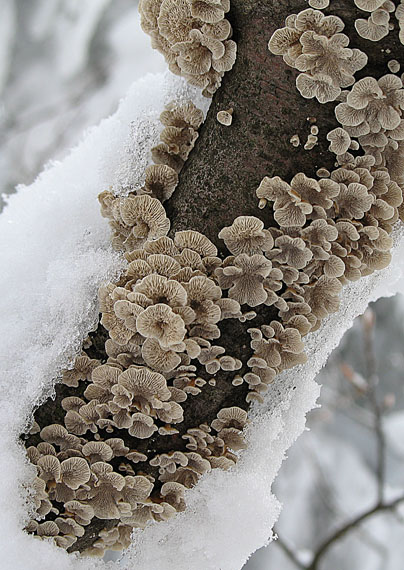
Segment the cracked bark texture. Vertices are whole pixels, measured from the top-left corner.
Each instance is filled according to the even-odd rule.
[[[221,228],[230,224],[238,215],[252,215],[263,219],[267,228],[273,224],[270,208],[259,210],[255,191],[263,177],[277,175],[289,181],[299,170],[312,178],[319,167],[333,168],[335,158],[328,150],[327,132],[337,126],[334,114],[335,102],[320,105],[316,100],[303,100],[295,86],[297,71],[287,66],[281,57],[272,55],[268,50],[268,40],[276,29],[284,26],[285,17],[308,7],[306,0],[232,0],[228,18],[232,24],[238,48],[237,60],[232,70],[225,75],[222,85],[213,98],[212,104],[196,145],[180,175],[180,182],[173,196],[165,205],[172,225],[171,234],[178,230],[191,229],[204,233],[216,244],[222,257],[227,255],[223,242],[216,237]],[[122,437],[130,447],[146,453],[150,456],[176,449],[185,449],[181,435],[189,428],[214,419],[221,408],[234,405],[247,408],[245,400],[246,387],[233,387],[230,380],[232,374],[221,371],[217,376],[216,388],[206,385],[198,397],[190,397],[184,404],[184,422],[178,425],[179,435],[168,438],[157,435],[147,440],[137,440],[118,430],[105,437]],[[350,47],[356,47],[367,53],[369,60],[368,65],[355,75],[356,79],[369,75],[377,78],[389,72],[386,63],[391,59],[404,60],[404,50],[398,38],[398,24],[392,14],[391,18],[396,28],[382,41],[374,43],[360,38],[353,27],[354,19],[369,16],[355,7],[353,0],[332,0],[331,6],[323,12],[341,17],[346,25],[344,31],[350,38]],[[226,352],[246,362],[250,355],[248,326],[258,326],[275,318],[276,314],[270,307],[260,307],[258,316],[247,326],[238,322],[222,321],[220,325],[222,335],[218,343],[226,348]],[[69,395],[79,395],[76,390],[63,385],[56,385],[56,399],[50,399],[36,411],[35,418],[41,427],[51,423],[63,423],[60,411],[60,399]],[[100,528],[113,526],[114,521],[100,521],[96,518],[86,529],[86,534],[69,549],[81,551],[93,544]],[[107,359],[103,347],[106,337],[106,330],[101,326],[91,336],[94,344],[87,352],[92,358]],[[313,122],[319,127],[319,144],[311,151],[302,150]],[[233,107],[233,124],[229,127],[221,125],[216,118],[217,111]],[[295,149],[289,142],[293,134],[298,134],[303,144]],[[156,470],[145,463],[135,467],[156,476]],[[27,446],[38,443],[38,436],[31,436],[26,441]],[[202,366],[197,374],[209,379]]]

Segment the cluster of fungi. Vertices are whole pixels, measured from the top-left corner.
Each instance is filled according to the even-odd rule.
[[[335,169],[319,168],[316,179],[299,172],[288,182],[277,176],[264,178],[256,191],[258,210],[270,208],[275,222],[269,228],[256,216],[240,216],[218,233],[228,254],[223,257],[207,236],[191,229],[169,235],[170,225],[163,204],[174,193],[181,170],[196,141],[204,115],[191,102],[171,103],[162,114],[161,143],[151,151],[155,163],[147,168],[144,186],[121,197],[107,190],[99,196],[102,215],[110,220],[113,247],[123,252],[128,264],[119,281],[102,286],[99,293],[101,323],[108,333],[103,360],[91,357],[91,340],[86,340],[72,370],[63,372],[62,382],[69,395],[61,398],[59,420],[47,426],[35,421],[26,441],[28,458],[38,468],[33,488],[35,514],[25,529],[41,539],[48,538],[69,551],[81,550],[83,555],[103,555],[105,550],[127,548],[133,528],[143,528],[151,521],[163,521],[185,509],[185,492],[212,468],[230,469],[237,462],[237,452],[245,447],[243,434],[250,402],[260,401],[279,372],[305,362],[303,337],[317,329],[328,314],[338,310],[341,287],[390,264],[393,225],[402,215],[404,179],[404,92],[402,78],[393,73],[355,80],[355,72],[366,66],[367,54],[350,47],[341,18],[310,8],[287,17],[285,28],[277,29],[269,41],[269,50],[300,71],[296,83],[303,97],[317,98],[320,103],[335,101],[335,117],[340,125],[328,133],[329,152],[335,154]],[[229,0],[141,0],[142,27],[152,36],[153,45],[165,54],[171,70],[181,74],[210,97],[219,85],[223,73],[233,65],[236,50],[225,14],[230,9]],[[241,393],[243,403],[219,409],[214,420],[182,428],[187,409],[205,389],[216,390],[219,376]],[[391,30],[390,16],[396,7],[390,0],[354,0],[357,7],[371,15],[355,22],[355,29],[366,39],[377,41]],[[242,323],[250,338],[250,354],[245,363],[220,344],[222,321]],[[98,521],[98,537],[85,549],[80,542],[91,522]],[[257,317],[264,307],[272,307],[278,317],[265,324]],[[404,22],[402,4],[395,10],[400,29]],[[310,5],[324,8],[329,3],[313,0]]]

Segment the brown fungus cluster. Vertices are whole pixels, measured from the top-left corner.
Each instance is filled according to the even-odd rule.
[[[395,4],[390,0],[354,0],[357,7],[366,12],[370,13],[369,18],[358,18],[355,22],[355,28],[359,35],[365,39],[376,42],[387,36],[391,30],[390,13],[394,12],[396,8]]]
[[[341,32],[345,27],[342,20],[335,15],[326,16],[319,10],[309,8],[298,13],[290,15],[286,20],[286,26],[274,32],[269,42],[269,50],[276,55],[282,55],[285,63],[301,72],[296,79],[296,86],[303,97],[308,99],[315,98],[322,103],[336,100],[344,89],[355,83],[354,74],[365,66],[367,62],[367,55],[358,49],[349,49],[349,37]]]
[[[232,34],[232,28],[225,16],[230,9],[230,0],[140,0],[139,8],[141,16],[142,29],[151,36],[152,46],[163,54],[171,71],[176,74],[182,76],[191,84],[201,88],[204,96],[211,97],[220,85],[224,73],[233,67],[236,57],[237,45],[231,38]]]
[[[151,149],[153,161],[158,165],[164,165],[179,174],[183,166],[195,144],[198,137],[198,131],[204,119],[203,112],[199,109],[190,101],[183,103],[179,103],[171,102],[159,117],[164,127],[160,137],[161,143]],[[152,188],[149,188],[149,192],[155,197],[162,201],[168,199],[167,192],[152,192]],[[173,173],[170,170],[171,176],[175,178]]]

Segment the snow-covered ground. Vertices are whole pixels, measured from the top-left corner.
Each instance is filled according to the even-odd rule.
[[[147,78],[134,85],[116,114],[83,136],[82,132],[112,113],[135,79],[147,72],[165,69],[161,56],[149,48],[149,39],[140,30],[135,1],[128,0],[2,0],[0,24],[0,189],[8,195],[17,183],[28,184],[13,195],[0,218],[2,378],[2,421],[0,502],[2,507],[0,553],[2,567],[13,570],[106,568],[106,563],[81,561],[21,532],[26,507],[17,485],[29,479],[31,470],[24,462],[24,453],[14,441],[28,418],[33,403],[51,389],[53,378],[71,358],[96,317],[95,294],[99,283],[118,271],[121,262],[109,247],[109,228],[99,214],[96,195],[105,188],[139,180],[150,157],[149,150],[159,135],[158,115],[169,98],[184,95],[184,83],[167,75]],[[280,505],[271,493],[271,484],[287,449],[304,428],[304,414],[314,405],[319,389],[312,379],[355,315],[364,309],[368,300],[403,288],[397,281],[402,252],[397,249],[394,269],[354,285],[346,292],[345,312],[328,320],[323,333],[309,340],[310,365],[286,374],[273,387],[250,430],[251,444],[233,473],[213,472],[188,496],[189,509],[174,520],[137,534],[134,545],[117,566],[124,569],[161,570],[238,570],[249,555],[267,541]],[[276,531],[304,555],[343,517],[367,507],[374,496],[375,479],[370,439],[346,419],[356,408],[335,410],[331,403],[343,396],[336,382],[336,364],[320,378],[327,384],[322,396],[326,408],[313,414],[312,431],[304,433],[289,453],[275,485],[276,495],[285,506]],[[400,570],[404,553],[400,523],[389,516],[377,518],[348,541],[334,547],[321,570]],[[397,404],[385,423],[393,451],[389,483],[391,490],[404,486],[402,460],[404,391],[399,392],[400,372],[403,366],[404,325],[396,304],[390,334],[379,332],[379,359],[383,372],[391,364],[385,392],[396,391]],[[248,570],[290,570],[294,569],[274,543],[247,563]],[[71,154],[68,149],[82,139],[81,144]],[[48,166],[33,184],[44,163]],[[393,336],[396,344],[389,354]],[[352,336],[344,345],[352,346]]]

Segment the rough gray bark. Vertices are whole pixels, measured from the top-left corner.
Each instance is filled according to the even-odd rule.
[[[303,100],[295,86],[296,71],[268,51],[268,41],[275,29],[284,26],[285,17],[308,7],[306,0],[231,0],[232,7],[228,17],[234,29],[234,38],[238,45],[238,56],[234,68],[225,75],[222,86],[215,95],[206,121],[202,128],[196,145],[180,175],[180,182],[173,197],[166,205],[173,232],[185,229],[197,230],[208,236],[217,246],[221,255],[226,255],[223,242],[216,237],[221,228],[230,224],[238,215],[253,215],[263,220],[268,228],[273,223],[269,209],[259,210],[255,191],[264,175],[279,176],[289,181],[299,170],[312,178],[319,167],[331,168],[335,159],[328,151],[327,132],[337,126],[334,114],[335,102],[321,105],[315,100]],[[146,440],[137,440],[118,430],[107,437],[121,437],[131,447],[152,455],[175,449],[185,449],[185,442],[180,437],[186,430],[203,422],[211,422],[221,408],[234,405],[247,408],[245,400],[246,388],[232,386],[229,373],[219,371],[216,387],[206,386],[196,398],[190,398],[183,404],[185,421],[177,426],[181,434],[169,438],[158,435]],[[403,61],[404,50],[398,39],[397,28],[383,41],[375,43],[364,40],[358,36],[353,27],[355,17],[367,17],[356,8],[352,0],[332,0],[330,8],[324,11],[340,16],[346,24],[345,32],[351,39],[350,47],[358,47],[369,55],[369,65],[356,75],[357,79],[367,75],[378,77],[388,72],[386,62],[393,58]],[[226,348],[226,352],[246,362],[250,355],[248,327],[238,322],[221,321],[220,326],[222,335],[218,343]],[[55,400],[50,399],[36,411],[35,418],[41,427],[51,423],[63,423],[60,408],[61,399],[70,395],[80,395],[77,390],[58,384]],[[86,529],[86,534],[70,549],[82,551],[96,540],[98,530],[115,522],[96,519]],[[292,135],[297,134],[304,145],[313,122],[319,127],[319,143],[312,151],[305,151],[302,146],[295,148],[289,142]],[[92,358],[107,359],[103,349],[106,333],[101,324],[93,336],[93,345],[87,352]],[[256,327],[277,317],[272,308],[260,307],[258,317],[251,323]],[[232,126],[226,127],[217,122],[216,112],[230,107],[234,109]],[[138,469],[156,475],[155,469],[147,463],[138,465]],[[31,436],[26,440],[27,445],[38,444],[38,436]],[[209,380],[202,366],[197,374]]]

